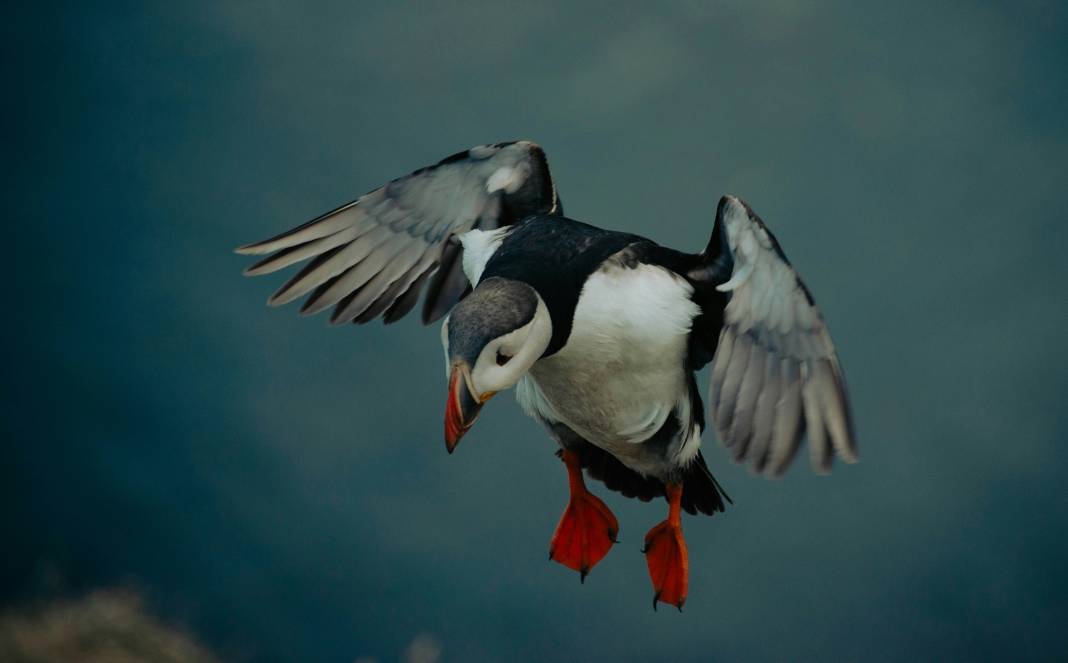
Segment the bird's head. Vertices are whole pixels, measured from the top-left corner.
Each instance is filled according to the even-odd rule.
[[[491,277],[483,281],[453,309],[442,328],[442,340],[446,356],[449,390],[445,416],[445,438],[447,449],[451,454],[460,439],[474,423],[483,404],[496,393],[514,386],[542,355],[549,344],[552,334],[551,320],[544,302],[532,287],[519,281],[498,277]]]

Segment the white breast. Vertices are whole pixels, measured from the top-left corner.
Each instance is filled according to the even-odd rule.
[[[683,279],[665,269],[648,264],[631,269],[610,261],[586,281],[576,309],[572,331],[566,345],[557,353],[536,363],[526,384],[521,383],[517,397],[528,412],[567,425],[592,443],[609,451],[634,468],[641,463],[640,444],[660,429],[676,404],[688,399],[686,365],[687,340],[693,319],[700,311],[690,298],[692,287]]]

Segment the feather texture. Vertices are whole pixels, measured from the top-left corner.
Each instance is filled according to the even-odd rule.
[[[728,195],[720,202],[714,234],[719,233],[721,250],[728,251],[733,265],[729,277],[714,289],[729,293],[711,373],[710,408],[720,439],[737,461],[749,461],[755,471],[780,477],[793,459],[802,435],[807,431],[812,467],[818,472],[828,472],[835,454],[847,463],[857,461],[857,447],[842,373],[832,342],[820,312],[774,238],[760,219],[745,203]],[[710,261],[718,256],[705,256]]]
[[[559,204],[543,151],[535,143],[521,141],[475,147],[393,181],[347,204],[298,227],[264,241],[239,247],[237,253],[253,255],[272,254],[244,271],[251,276],[267,274],[306,260],[311,261],[269,298],[270,306],[282,305],[312,292],[300,311],[308,316],[334,306],[331,323],[364,322],[384,314],[391,323],[412,309],[428,279],[431,285],[422,317],[427,324],[443,316],[465,292],[469,284],[459,267],[459,245],[449,239],[476,228],[494,229],[536,214],[559,214]]]

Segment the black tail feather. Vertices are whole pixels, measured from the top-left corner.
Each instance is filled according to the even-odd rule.
[[[728,503],[733,504],[732,500],[711,473],[701,453],[699,451],[697,456],[686,470],[683,485],[682,501],[681,505],[684,510],[693,515],[700,513],[713,515],[717,512],[724,512],[726,507],[724,500]]]

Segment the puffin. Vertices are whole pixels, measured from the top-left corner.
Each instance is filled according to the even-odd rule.
[[[331,309],[330,324],[395,323],[422,301],[423,324],[440,321],[448,389],[444,419],[444,445],[451,454],[493,395],[514,387],[520,408],[544,427],[566,469],[570,497],[549,544],[549,558],[586,576],[618,540],[619,523],[607,505],[587,488],[585,478],[602,482],[608,490],[645,501],[666,499],[668,516],[645,534],[643,551],[654,593],[653,602],[682,608],[688,595],[688,556],[680,514],[719,514],[731,500],[711,472],[700,449],[707,422],[696,373],[709,365],[708,416],[732,459],[769,478],[780,477],[794,459],[805,436],[813,470],[826,474],[835,457],[852,464],[859,458],[843,372],[822,314],[772,232],[745,201],[727,194],[719,200],[708,245],[696,254],[675,250],[638,235],[606,230],[566,217],[542,147],[522,140],[477,146],[410,173],[289,231],[236,249],[239,254],[266,256],[245,270],[247,276],[265,275],[299,263],[305,264],[267,300],[272,307],[305,297],[299,312],[307,316]]]

